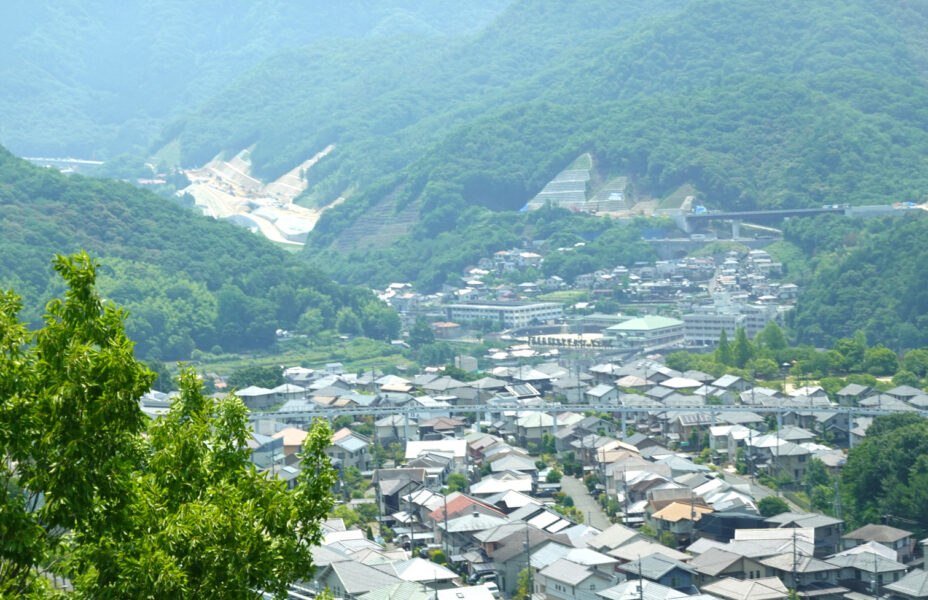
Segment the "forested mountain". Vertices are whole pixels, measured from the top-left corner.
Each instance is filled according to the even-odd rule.
[[[0,65],[0,142],[22,155],[45,156],[77,155],[83,158],[109,158],[119,152],[144,150],[165,124],[218,93],[234,78],[272,54],[323,39],[365,38],[403,34],[434,35],[472,31],[486,25],[509,0],[479,0],[465,3],[445,0],[360,0],[288,2],[284,0],[180,1],[40,0],[0,2],[0,37],[5,43]]]
[[[85,250],[102,263],[98,285],[105,297],[130,311],[127,328],[137,345],[137,355],[145,359],[170,360],[186,359],[194,348],[233,351],[266,347],[274,342],[276,328],[292,328],[306,312],[319,328],[333,328],[340,309],[352,311],[370,337],[386,339],[397,333],[385,330],[397,317],[368,291],[336,285],[328,277],[264,239],[236,226],[203,217],[141,189],[120,182],[63,175],[54,170],[35,167],[0,147],[0,289],[14,288],[24,299],[24,320],[39,324],[45,301],[62,293],[64,283],[52,273],[51,257]]]
[[[715,204],[728,207],[811,206],[828,202],[868,203],[887,198],[918,199],[928,187],[919,159],[928,147],[925,74],[926,10],[923,3],[869,0],[760,3],[747,1],[663,2],[636,0],[607,5],[590,0],[568,4],[527,0],[515,2],[481,33],[470,37],[348,42],[325,55],[314,47],[270,59],[165,136],[179,141],[185,161],[197,163],[221,149],[236,151],[253,142],[257,171],[273,177],[333,142],[337,149],[317,167],[309,194],[325,202],[359,186],[361,191],[322,222],[318,236],[339,230],[362,210],[401,188],[404,201],[418,201],[427,181],[462,186],[455,198],[462,203],[517,209],[580,152],[591,149],[600,171],[635,175],[657,195],[684,182],[691,182]],[[338,66],[358,56],[372,56],[366,67],[347,74]],[[372,183],[400,170],[381,186]],[[284,81],[286,93],[271,97]]]
[[[862,330],[870,341],[878,341],[898,352],[928,345],[928,243],[928,214],[901,218],[888,218],[863,221],[830,216],[796,220],[788,223],[785,231],[787,243],[794,245],[802,255],[811,257],[803,281],[805,288],[790,319],[792,328],[800,341],[830,348],[839,337],[851,338],[856,330]]]
[[[928,4],[923,0],[842,0],[762,2],[747,0],[626,0],[622,2],[522,0],[465,3],[382,0],[361,10],[356,3],[312,3],[311,10],[272,0],[251,4],[159,3],[157,26],[143,31],[120,10],[100,21],[106,1],[89,3],[48,3],[1,21],[20,61],[4,59],[4,78],[16,84],[0,93],[0,105],[43,86],[21,63],[31,47],[60,30],[67,33],[32,61],[50,73],[93,73],[107,94],[68,93],[69,127],[48,127],[66,141],[88,123],[74,101],[97,106],[126,132],[138,123],[170,122],[151,147],[160,159],[198,166],[216,154],[249,148],[256,175],[274,178],[330,145],[336,147],[308,173],[310,187],[300,202],[327,205],[343,195],[348,199],[324,213],[306,246],[305,258],[335,277],[359,284],[405,278],[432,290],[462,266],[538,231],[538,224],[555,217],[562,228],[590,229],[557,212],[538,219],[486,211],[520,209],[549,179],[584,152],[591,154],[597,178],[627,174],[642,193],[660,197],[686,182],[714,209],[925,201],[928,183],[923,157],[928,153]],[[76,45],[71,63],[63,60],[71,41],[120,27],[140,41],[117,53],[110,47]],[[120,105],[129,112],[109,111],[102,99],[123,97],[124,85],[142,99]],[[177,75],[154,91],[156,66]],[[156,51],[133,63],[136,49],[154,42]],[[172,97],[171,108],[156,112],[159,94]],[[93,57],[105,54],[114,62],[92,68]],[[180,38],[190,50],[167,56]],[[36,114],[55,114],[40,102],[31,103]],[[388,226],[351,229],[358,221]],[[0,139],[10,136],[9,118]],[[233,55],[213,50],[235,47]]]

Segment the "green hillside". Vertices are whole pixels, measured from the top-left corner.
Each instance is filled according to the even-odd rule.
[[[36,167],[0,148],[0,289],[14,288],[24,299],[24,320],[40,323],[44,302],[63,293],[62,281],[51,272],[51,257],[85,250],[102,263],[99,286],[106,298],[130,310],[127,330],[137,343],[136,354],[146,359],[173,360],[186,359],[194,348],[233,351],[266,348],[274,342],[276,328],[292,329],[308,319],[316,329],[333,328],[340,312],[351,311],[369,336],[386,340],[396,335],[396,315],[366,291],[336,285],[322,273],[249,231],[203,217],[150,193],[123,183],[61,174],[53,170]]]
[[[73,156],[107,159],[120,152],[144,150],[165,124],[216,95],[236,77],[276,52],[321,40],[373,38],[400,35],[447,35],[480,29],[506,5],[509,0],[481,0],[463,3],[446,0],[361,0],[289,2],[278,0],[119,2],[112,0],[39,0],[0,3],[0,38],[5,42],[0,70],[0,142],[22,156]]]
[[[803,255],[811,257],[811,271],[803,283],[805,288],[790,319],[791,326],[799,341],[830,348],[838,338],[851,338],[856,330],[864,331],[868,340],[878,341],[899,352],[928,345],[928,247],[928,213],[903,217],[861,221],[828,216],[790,222],[785,230],[786,242],[795,245]]]
[[[274,178],[332,142],[338,148],[316,171],[314,192],[329,201],[355,183],[367,184],[410,163],[456,126],[473,121],[487,112],[533,99],[548,84],[539,78],[573,61],[576,45],[589,46],[586,37],[609,34],[628,37],[644,19],[667,10],[669,0],[629,0],[618,11],[611,5],[588,1],[566,5],[548,0],[543,2],[516,2],[478,34],[418,37],[413,41],[384,37],[331,44],[327,41],[270,58],[167,132],[163,142],[179,138],[184,164],[199,165],[220,151],[238,152],[243,142],[257,144],[252,156],[258,174]],[[285,79],[284,94],[277,88]],[[346,74],[345,63],[355,66]]]
[[[675,3],[632,0],[617,6],[588,1],[570,3],[516,1],[478,35],[427,39],[350,41],[326,54],[314,47],[271,59],[208,104],[165,139],[179,139],[186,162],[196,163],[220,150],[236,151],[253,142],[257,172],[273,177],[331,142],[337,147],[314,171],[308,197],[327,203],[351,188],[361,190],[320,223],[316,245],[326,245],[365,210],[400,189],[399,204],[418,201],[428,182],[460,186],[459,202],[501,209],[519,208],[577,155],[589,150],[603,172],[635,175],[644,190],[659,198],[690,182],[713,204],[720,207],[793,206],[923,199],[928,185],[920,159],[928,148],[928,92],[925,85],[926,12],[913,3],[869,0],[761,3],[744,0]],[[373,56],[349,75],[338,66],[359,56]],[[287,93],[271,98],[280,81]],[[247,104],[254,94],[269,100]]]

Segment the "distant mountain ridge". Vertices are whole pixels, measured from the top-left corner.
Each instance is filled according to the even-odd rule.
[[[315,46],[276,56],[215,98],[164,139],[178,140],[186,161],[251,142],[257,171],[271,177],[326,144],[335,142],[339,148],[319,164],[304,201],[323,205],[348,192],[350,199],[323,216],[310,240],[316,248],[328,246],[357,219],[389,197],[397,215],[414,202],[423,221],[435,211],[459,214],[463,206],[482,205],[498,210],[520,208],[576,156],[590,151],[602,177],[627,174],[656,197],[691,182],[714,207],[743,208],[922,200],[928,190],[928,177],[919,166],[928,148],[928,89],[925,81],[928,12],[922,3],[868,0],[760,3],[746,1],[666,2],[631,0],[618,5],[584,1],[570,3],[518,0],[478,34],[401,40],[394,38],[348,42],[328,50]],[[287,81],[287,93],[263,101],[250,113],[245,98],[281,89],[271,81]],[[348,73],[340,66],[354,61],[368,66]],[[433,202],[432,190],[456,190]]]
[[[433,241],[445,234],[456,241],[476,223],[495,223],[482,212],[519,210],[577,157],[589,153],[597,182],[625,176],[639,194],[660,199],[686,183],[711,208],[740,209],[924,201],[928,195],[928,172],[923,168],[928,149],[928,5],[924,0],[787,0],[770,4],[745,0],[627,0],[620,2],[533,0],[483,1],[455,13],[451,2],[428,10],[426,2],[380,0],[384,19],[353,25],[365,35],[288,38],[261,51],[246,72],[202,93],[197,106],[163,128],[152,148],[159,160],[197,167],[218,154],[232,155],[248,147],[256,175],[270,181],[334,143],[335,149],[314,167],[300,203],[321,207],[345,196],[346,200],[325,211],[310,236],[303,256],[335,278],[368,284],[388,272],[437,287],[463,259],[434,262]],[[429,23],[454,22],[448,27],[408,26],[413,13]],[[280,19],[291,13],[271,0],[262,0]],[[520,232],[506,230],[491,238],[503,243]]]
[[[510,0],[479,0],[461,3],[448,0],[308,0],[297,2],[278,0],[185,1],[39,0],[0,3],[0,38],[5,42],[0,68],[0,142],[22,156],[72,156],[107,159],[121,152],[143,152],[166,124],[214,96],[243,72],[278,52],[324,39],[371,38],[404,34],[448,35],[478,29],[501,10]]]

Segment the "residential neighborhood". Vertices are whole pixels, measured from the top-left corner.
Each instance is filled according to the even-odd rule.
[[[395,283],[377,293],[382,300],[397,310],[408,325],[421,316],[430,320],[437,339],[459,339],[489,331],[507,330],[518,340],[552,348],[579,345],[648,353],[673,348],[713,347],[723,329],[731,335],[740,327],[752,338],[770,322],[781,322],[794,303],[798,292],[796,284],[781,280],[782,266],[761,248],[742,253],[733,250],[719,257],[690,257],[624,266],[577,275],[571,282],[554,275],[516,284],[510,282],[536,273],[545,259],[533,249],[516,248],[481,259],[476,266],[466,268],[459,285],[447,284],[439,294],[418,294],[409,283]],[[605,301],[634,307],[635,314],[604,314],[595,308]],[[580,294],[590,299],[572,303],[546,299],[559,294]],[[573,248],[560,248],[557,253],[571,252]]]
[[[652,358],[600,363],[579,370],[517,345],[497,350],[509,356],[530,355],[530,363],[495,367],[485,372],[427,370],[417,374],[347,373],[338,363],[316,370],[299,367],[283,369],[286,384],[274,389],[248,388],[237,392],[250,411],[254,432],[249,443],[255,468],[292,485],[299,473],[301,445],[314,418],[328,419],[334,432],[326,454],[339,473],[338,505],[324,527],[324,542],[313,551],[318,570],[291,590],[293,598],[313,597],[327,589],[337,598],[469,598],[600,599],[653,597],[770,600],[790,597],[859,600],[864,597],[928,599],[925,541],[896,523],[873,523],[851,531],[840,517],[840,498],[825,508],[798,504],[810,476],[838,477],[848,449],[862,442],[875,411],[919,411],[928,398],[903,386],[880,392],[851,384],[837,393],[835,403],[816,385],[785,391],[763,387],[733,374],[716,377],[697,371],[679,372]],[[172,395],[152,392],[142,399],[143,409],[156,418]],[[764,506],[774,501],[782,508],[771,513]]]

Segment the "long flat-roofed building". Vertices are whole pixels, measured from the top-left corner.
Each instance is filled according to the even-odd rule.
[[[563,304],[555,302],[475,302],[469,303],[450,304],[445,307],[448,320],[458,322],[490,321],[498,323],[507,328],[515,328],[552,322],[563,318]]]
[[[608,328],[604,331],[604,337],[611,339],[614,346],[625,349],[633,349],[645,351],[650,351],[682,345],[684,338],[684,322],[677,319],[654,315],[642,316]]]

